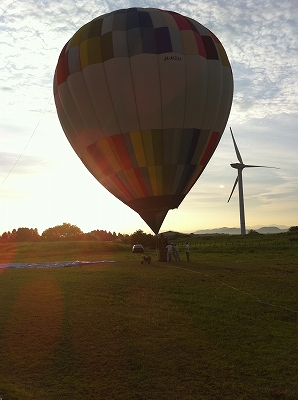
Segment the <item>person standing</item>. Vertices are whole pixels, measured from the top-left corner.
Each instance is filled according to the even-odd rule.
[[[174,246],[174,251],[175,259],[176,261],[180,261],[179,250],[178,246],[177,245],[176,243]]]
[[[189,255],[190,249],[189,248],[189,244],[190,243],[186,242],[186,247],[185,248],[186,254],[187,262],[189,262]]]
[[[172,244],[168,244],[166,247],[167,251],[167,262],[171,261],[173,249]]]
[[[172,245],[172,253],[175,261],[177,261],[176,252],[176,247],[174,246],[176,246],[173,242]]]

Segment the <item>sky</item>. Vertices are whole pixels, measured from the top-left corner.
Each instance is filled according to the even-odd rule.
[[[298,223],[298,0],[213,0],[131,1],[17,0],[1,0],[0,9],[0,234],[20,227],[37,228],[40,235],[46,229],[66,222],[78,226],[85,233],[97,229],[130,234],[140,229],[147,233],[153,233],[139,215],[121,202],[100,185],[79,160],[66,138],[57,117],[52,88],[53,76],[60,52],[65,44],[80,27],[98,16],[117,9],[133,7],[153,7],[174,11],[195,19],[213,32],[222,42],[231,63],[234,79],[234,98],[229,120],[219,145],[205,170],[178,209],[169,211],[160,231],[194,232],[198,230],[225,227],[239,227],[238,191],[234,192],[231,202],[227,202],[238,172],[229,165],[237,160],[229,130],[231,126],[244,163],[276,167],[280,169],[250,168],[243,171],[246,224],[247,228],[270,226],[290,227]]]

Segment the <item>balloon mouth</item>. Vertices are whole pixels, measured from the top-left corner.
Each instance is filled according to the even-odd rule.
[[[174,195],[152,196],[132,200],[126,203],[129,207],[136,211],[152,230],[157,235],[163,222],[169,210],[172,209],[178,208],[185,196],[183,193],[179,195]]]

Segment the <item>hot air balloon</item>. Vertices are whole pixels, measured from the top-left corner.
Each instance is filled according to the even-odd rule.
[[[71,145],[85,166],[107,190],[138,213],[153,231],[157,234],[168,211],[178,207],[202,173],[218,144],[227,123],[233,96],[233,78],[230,64],[223,46],[214,34],[195,20],[174,12],[151,8],[131,8],[114,11],[96,18],[79,29],[65,45],[58,60],[54,78],[54,94],[57,111],[62,127]]]

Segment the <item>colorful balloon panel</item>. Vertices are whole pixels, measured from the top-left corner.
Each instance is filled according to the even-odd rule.
[[[218,39],[206,28],[192,19],[173,12],[156,9],[131,8],[116,11],[100,16],[79,29],[63,48],[59,58],[54,77],[54,93],[57,112],[64,131],[70,143],[84,164],[100,183],[119,199],[140,214],[153,231],[157,233],[169,209],[177,208],[202,173],[217,146],[225,127],[229,115],[233,94],[233,80],[231,68],[225,51]]]

